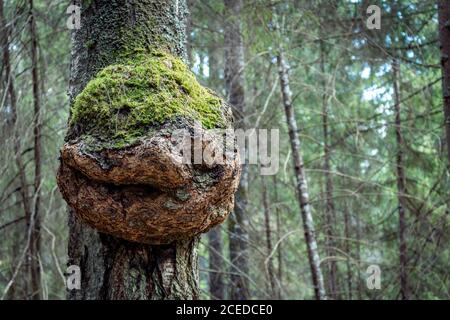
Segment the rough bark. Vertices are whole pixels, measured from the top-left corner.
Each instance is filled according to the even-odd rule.
[[[441,61],[443,77],[442,87],[443,95],[444,119],[447,143],[448,165],[448,170],[450,173],[450,3],[445,0],[438,0],[439,24],[439,32],[441,55]]]
[[[41,296],[40,291],[41,278],[40,269],[40,223],[41,167],[41,110],[40,87],[38,67],[38,37],[36,27],[35,14],[33,4],[33,0],[29,0],[29,21],[31,40],[31,51],[33,99],[34,113],[33,123],[34,151],[34,199],[33,197],[34,208],[32,214],[27,221],[27,225],[31,233],[29,248],[30,252],[29,267],[31,279],[31,299],[39,300]]]
[[[182,149],[173,146],[171,139],[166,138],[175,127],[172,121],[156,129],[151,137],[142,139],[139,144],[119,150],[111,149],[93,154],[85,151],[83,140],[74,144],[65,143],[61,155],[61,165],[58,171],[57,181],[64,198],[82,220],[99,231],[131,241],[150,244],[167,244],[175,240],[188,239],[201,233],[224,221],[233,207],[233,196],[237,187],[240,169],[238,157],[220,157],[220,164],[213,161],[197,166],[182,163]],[[197,128],[197,132],[203,131],[202,144],[204,149],[215,141],[216,135]],[[184,128],[185,122],[181,119],[176,122]]]
[[[233,112],[235,120],[235,127],[245,129],[245,105],[244,74],[243,70],[244,62],[244,51],[240,20],[240,14],[243,4],[242,0],[224,0],[225,10],[225,23],[224,30],[225,52],[225,75],[226,89],[228,100],[233,107]],[[230,259],[231,263],[230,296],[231,299],[240,300],[249,299],[249,294],[248,281],[246,277],[248,276],[248,233],[247,229],[248,223],[247,211],[248,193],[248,169],[243,158],[241,178],[238,190],[235,197],[235,204],[234,211],[229,220],[229,232],[230,236],[229,243]]]
[[[193,37],[192,32],[193,28],[192,23],[193,25],[193,19],[192,12],[194,8],[195,2],[194,0],[187,0],[187,8],[189,11],[189,13],[186,20],[186,31],[187,39],[186,46],[187,58],[190,68],[192,68],[194,64],[193,57]]]
[[[409,287],[407,273],[407,260],[406,227],[406,217],[405,217],[407,205],[406,192],[406,179],[404,169],[404,157],[403,150],[404,142],[402,133],[400,93],[400,65],[398,60],[394,57],[392,64],[392,70],[394,94],[395,104],[394,102],[395,114],[395,130],[397,147],[396,160],[397,190],[399,221],[399,259],[400,265],[399,269],[400,289],[401,298],[405,300],[410,299]]]
[[[326,204],[325,217],[326,226],[325,231],[326,235],[327,255],[332,258],[335,254],[335,248],[336,246],[334,225],[336,225],[336,216],[333,198],[333,182],[331,174],[331,168],[330,164],[331,160],[329,141],[328,114],[329,114],[327,96],[327,85],[325,77],[325,66],[326,54],[323,42],[322,40],[320,43],[320,66],[322,81],[322,115],[323,137],[324,159],[325,189]],[[328,263],[328,273],[327,277],[328,291],[328,295],[331,299],[335,299],[339,298],[336,280],[337,276],[337,263],[335,259],[331,258]]]
[[[69,291],[69,298],[74,299],[193,299],[198,298],[197,238],[179,241],[164,245],[147,245],[129,242],[101,233],[84,224],[71,212],[69,222],[70,231],[69,246],[69,265],[74,264],[80,266],[82,275],[81,290]],[[117,60],[117,55],[133,47],[163,47],[174,55],[184,58],[185,54],[184,44],[185,40],[184,20],[186,12],[185,1],[149,0],[136,1],[122,0],[96,0],[83,4],[81,15],[81,29],[74,31],[72,37],[73,42],[71,71],[70,94],[72,101],[81,91],[97,71]],[[80,0],[74,3],[80,5]]]
[[[317,244],[315,230],[311,208],[309,201],[309,197],[305,170],[301,151],[301,147],[296,119],[292,102],[292,94],[290,88],[288,70],[287,64],[285,60],[283,51],[281,49],[277,56],[277,62],[284,107],[289,134],[294,164],[294,171],[295,175],[298,201],[302,220],[304,233],[307,249],[315,297],[318,300],[326,299],[323,277],[320,265],[320,261]]]
[[[209,250],[209,269],[211,270],[209,274],[209,290],[211,299],[223,300],[226,296],[224,275],[225,265],[223,258],[223,242],[221,228],[219,227],[215,227],[208,232]],[[209,47],[208,50],[209,77],[208,81],[208,85],[215,90],[221,92],[219,83],[222,82],[219,76],[219,60],[217,56],[218,50],[214,47]],[[211,23],[215,25],[216,21],[215,20]]]

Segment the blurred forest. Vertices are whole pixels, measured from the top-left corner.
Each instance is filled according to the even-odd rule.
[[[443,83],[439,31],[438,2],[434,0],[274,0],[187,0],[189,14],[186,19],[187,54],[190,67],[202,84],[216,91],[235,106],[243,128],[278,128],[280,132],[280,165],[276,175],[261,176],[258,165],[248,165],[235,201],[242,206],[223,224],[201,237],[199,248],[200,299],[321,299],[325,293],[330,299],[450,299],[449,194],[450,186],[448,148],[443,98],[450,96]],[[68,93],[70,73],[71,32],[67,26],[69,1],[57,0],[0,0],[1,73],[0,90],[0,272],[0,296],[4,299],[66,299],[67,244],[68,240],[67,207],[58,190],[55,176],[60,148],[64,142],[70,106]],[[369,4],[381,7],[381,29],[371,29],[367,26]],[[379,266],[382,288],[369,289],[367,281],[372,265]],[[304,228],[315,228],[315,240],[304,236]],[[308,204],[300,193],[306,188],[301,179],[307,179]],[[442,11],[450,15],[450,4],[442,0]],[[293,159],[304,163],[299,167],[294,164]]]

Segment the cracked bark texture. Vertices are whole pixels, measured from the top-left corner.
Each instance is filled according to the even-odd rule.
[[[78,265],[81,270],[81,289],[68,292],[68,299],[194,299],[198,297],[197,237],[187,240],[181,240],[165,245],[149,245],[129,242],[101,233],[82,223],[71,210],[69,217],[69,258],[68,265]],[[139,43],[151,46],[164,46],[174,55],[185,58],[185,32],[184,20],[187,11],[184,0],[95,0],[93,1],[73,1],[75,5],[81,6],[81,28],[72,32],[72,45],[71,79],[69,93],[72,101],[94,75],[104,67],[115,62],[118,54]]]

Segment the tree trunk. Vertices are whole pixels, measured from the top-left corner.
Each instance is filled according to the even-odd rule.
[[[194,299],[198,297],[197,237],[191,240],[177,241],[167,245],[147,245],[129,242],[100,233],[85,225],[71,211],[69,219],[70,236],[69,241],[69,265],[78,265],[81,270],[81,290],[73,290],[69,292],[69,299]],[[185,22],[186,8],[184,0],[94,0],[83,4],[81,14],[81,28],[73,32],[72,39],[73,43],[71,69],[70,96],[72,101],[97,71],[108,65],[113,64],[121,52],[148,47],[163,47],[175,55],[185,58]],[[81,0],[74,3],[81,6]]]
[[[245,108],[244,75],[243,69],[244,63],[244,53],[243,42],[240,23],[240,14],[243,3],[242,0],[224,0],[225,10],[225,23],[224,30],[225,52],[225,75],[226,89],[229,102],[233,107],[235,122],[235,127],[245,129]],[[248,180],[248,168],[243,158],[243,162],[242,169],[241,178],[238,190],[235,196],[235,204],[234,211],[229,220],[229,231],[230,237],[229,242],[230,260],[232,264],[230,284],[230,298],[237,300],[244,300],[249,298],[249,291],[247,278],[248,274],[248,233],[247,228],[248,222],[247,211],[248,194],[247,196]]]
[[[439,31],[441,54],[441,59],[443,78],[442,86],[443,90],[443,101],[445,124],[446,138],[447,142],[448,164],[448,170],[450,173],[450,3],[446,0],[438,0],[439,24]]]
[[[410,298],[407,274],[407,256],[406,233],[406,222],[405,218],[406,204],[406,194],[405,177],[403,155],[403,147],[404,143],[402,134],[400,92],[399,84],[400,78],[400,66],[398,61],[395,57],[392,63],[394,95],[395,103],[395,127],[397,147],[396,163],[397,183],[399,222],[399,251],[400,269],[399,273],[401,292],[401,298],[407,300]]]
[[[187,60],[190,68],[192,69],[192,68],[194,64],[193,57],[193,47],[192,42],[193,44],[192,31],[192,24],[193,18],[192,13],[193,7],[194,9],[195,1],[193,0],[187,0],[187,8],[189,11],[189,13],[186,20],[186,33],[187,37],[186,48]]]
[[[35,16],[33,5],[33,0],[29,0],[29,20],[31,40],[32,81],[33,93],[34,114],[33,123],[35,176],[34,174],[34,209],[27,222],[28,227],[31,233],[30,242],[30,255],[29,264],[31,279],[31,299],[39,300],[41,296],[40,291],[41,278],[40,271],[40,216],[41,172],[41,111],[40,92],[39,87],[40,85],[38,73],[38,51],[37,53],[38,43]]]
[[[272,252],[273,248],[272,243],[272,233],[270,223],[270,213],[269,202],[267,192],[267,188],[265,178],[262,174],[261,176],[262,196],[264,212],[264,216],[266,239],[267,257],[265,262],[267,263],[266,268],[267,275],[269,286],[269,297],[273,299],[277,297],[278,295],[276,291],[277,287],[275,282],[275,278],[272,258],[270,256]]]
[[[285,111],[289,134],[294,164],[295,177],[297,182],[297,195],[300,208],[310,267],[315,296],[317,300],[327,299],[325,291],[323,278],[321,270],[314,225],[309,198],[306,177],[301,150],[300,140],[298,133],[297,124],[292,103],[292,94],[290,88],[287,64],[285,60],[283,51],[281,49],[277,56],[277,62],[284,107]]]
[[[322,115],[323,135],[324,157],[325,190],[326,202],[325,218],[326,226],[325,230],[326,236],[327,253],[328,257],[333,257],[335,254],[335,249],[336,245],[334,227],[336,225],[336,220],[333,196],[333,183],[331,175],[329,138],[328,121],[327,86],[325,76],[325,51],[323,41],[320,41],[320,66],[322,81]],[[337,269],[337,264],[335,259],[331,258],[328,263],[328,294],[331,299],[338,299],[336,279],[338,270]]]
[[[359,211],[353,211],[356,212],[356,258],[358,263],[357,268],[357,294],[358,300],[362,300],[363,285],[363,280],[361,276],[361,219]]]
[[[11,109],[11,116],[13,135],[13,146],[16,166],[18,171],[21,201],[23,207],[24,213],[27,218],[31,217],[31,206],[29,196],[24,162],[22,156],[21,139],[18,126],[17,103],[17,99],[14,82],[14,76],[11,70],[11,63],[9,47],[10,45],[10,30],[7,26],[4,14],[4,4],[3,0],[0,0],[0,33],[1,46],[3,49],[3,62],[9,98]],[[18,267],[15,262],[20,263],[19,258],[20,246],[19,242],[22,238],[18,235],[23,231],[14,233],[14,239],[13,250],[14,254],[13,261],[13,270]],[[16,292],[17,280],[14,280],[10,288],[9,298],[16,298]]]
[[[345,207],[344,210],[344,228],[345,240],[344,249],[347,256],[346,258],[347,284],[347,289],[348,293],[347,295],[347,299],[350,300],[352,299],[352,278],[351,263],[350,256],[351,258],[350,237],[350,217],[349,212],[347,207]]]
[[[276,215],[276,225],[277,241],[281,241],[278,244],[277,250],[278,272],[278,281],[280,290],[279,291],[279,299],[283,298],[282,297],[282,292],[281,288],[283,288],[283,266],[282,262],[283,260],[283,256],[281,238],[281,219],[278,200],[279,202],[278,193],[277,176],[273,175],[274,198],[275,207]]]
[[[211,270],[209,274],[209,287],[211,299],[221,300],[225,299],[225,290],[224,273],[223,273],[225,266],[223,259],[223,245],[221,227],[215,227],[208,232],[209,250],[209,269]],[[216,47],[208,47],[208,58],[209,74],[208,85],[217,92],[221,92],[218,87],[220,82],[217,52]]]
[[[225,286],[223,278],[223,274],[222,269],[223,269],[222,248],[222,238],[221,229],[219,226],[214,228],[208,232],[209,250],[209,287],[211,299],[217,300],[221,300],[225,299]]]

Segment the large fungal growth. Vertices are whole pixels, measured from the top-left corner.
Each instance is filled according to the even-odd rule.
[[[240,165],[238,153],[233,143],[230,148],[229,141],[235,141],[231,132],[232,118],[230,108],[220,98],[207,88],[202,87],[181,60],[163,51],[156,51],[149,54],[141,54],[101,70],[86,86],[73,102],[66,141],[61,151],[61,161],[57,178],[59,187],[65,200],[81,220],[97,230],[131,241],[150,244],[165,244],[177,240],[193,237],[224,221],[233,207],[233,200],[240,176]],[[200,154],[200,161],[193,161],[196,154]],[[202,156],[215,153],[205,160]],[[183,132],[181,145],[179,133]],[[185,151],[193,151],[190,155]]]

